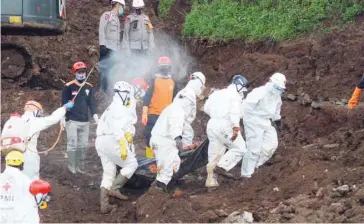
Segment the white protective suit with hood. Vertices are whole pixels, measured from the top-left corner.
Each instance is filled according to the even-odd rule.
[[[22,115],[22,119],[24,119],[26,132],[26,138],[28,140],[24,154],[24,168],[23,172],[32,180],[38,180],[39,178],[40,161],[40,157],[37,152],[38,152],[37,147],[37,143],[40,132],[61,121],[61,119],[65,116],[66,112],[65,107],[61,107],[56,110],[49,116],[45,117],[35,117],[33,113],[28,111]]]
[[[192,112],[188,118],[187,122],[185,122],[183,128],[182,141],[184,146],[189,146],[193,144],[194,132],[193,128],[191,126],[192,122],[195,120],[196,116],[196,100],[194,104],[193,103],[194,108],[192,108]],[[197,97],[200,96],[204,88],[204,83],[197,79],[193,79],[195,80],[191,80],[187,83],[186,87],[177,93],[175,99],[177,99],[181,93],[183,93],[186,91],[194,92]],[[203,81],[205,81],[204,78]]]
[[[103,175],[101,185],[104,189],[110,190],[116,177],[116,165],[117,165],[123,168],[119,172],[129,180],[134,173],[138,166],[138,164],[134,152],[134,145],[129,143],[127,159],[123,160],[122,161],[119,143],[120,138],[125,138],[125,133],[130,132],[134,137],[135,131],[134,123],[135,125],[137,121],[136,108],[136,102],[132,93],[129,95],[130,99],[130,106],[124,106],[123,102],[118,94],[115,94],[112,102],[102,115],[99,120],[96,132],[97,136],[95,144],[97,152],[101,160],[103,168]]]
[[[157,165],[159,171],[156,180],[163,183],[167,186],[170,181],[174,172],[178,172],[181,160],[178,154],[179,152],[176,145],[175,138],[179,136],[183,136],[183,131],[184,133],[186,125],[191,125],[196,114],[196,92],[189,88],[185,88],[178,93],[178,97],[175,97],[174,101],[164,109],[151,132],[152,136],[150,142],[150,144],[155,154]]]
[[[278,142],[277,131],[272,125],[271,121],[281,120],[280,112],[282,103],[281,96],[282,92],[274,88],[272,82],[268,82],[263,86],[253,89],[251,93],[249,93],[244,101],[244,120],[243,120],[248,152],[246,156],[244,157],[242,165],[242,176],[249,177],[254,173],[254,169],[260,166],[270,159],[270,158],[278,147]]]
[[[207,133],[209,141],[208,156],[209,164],[213,163],[227,171],[231,170],[243,157],[246,153],[247,149],[246,148],[245,142],[240,132],[235,140],[231,142],[231,138],[233,135],[233,127],[240,127],[241,111],[241,107],[243,100],[243,96],[236,91],[236,87],[234,84],[230,84],[227,88],[213,92],[209,97],[204,106],[204,110],[210,117],[207,126]],[[227,148],[230,149],[225,153]]]
[[[8,224],[17,223],[40,223],[38,209],[34,196],[30,193],[29,189],[31,182],[32,182],[30,178],[17,168],[9,166],[7,166],[3,173],[0,174],[0,223]]]

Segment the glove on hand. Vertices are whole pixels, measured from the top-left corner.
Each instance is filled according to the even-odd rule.
[[[133,144],[133,138],[131,133],[130,132],[126,132],[125,135],[125,137],[128,143]]]
[[[99,119],[97,114],[95,114],[94,113],[93,118],[96,124],[98,124]]]
[[[64,104],[64,108],[65,106],[66,110],[70,110],[72,107],[73,109],[74,103],[75,102],[69,101],[68,103]]]
[[[120,157],[121,155],[122,160],[125,160],[127,157],[128,153],[127,146],[126,142],[124,138],[122,138],[119,140],[119,144],[121,153]]]

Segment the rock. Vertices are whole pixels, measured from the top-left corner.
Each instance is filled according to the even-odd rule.
[[[218,209],[214,211],[219,217],[226,217],[229,215],[222,209]]]
[[[311,106],[312,108],[317,109],[321,107],[321,104],[320,103],[316,101],[312,101]]]
[[[282,202],[280,202],[278,206],[270,211],[271,214],[276,214],[280,213],[278,214],[290,213],[294,213],[295,211],[293,207],[289,205],[286,205]]]
[[[345,210],[345,206],[341,203],[332,203],[329,208],[329,210],[339,214],[343,213]]]
[[[335,144],[326,144],[322,147],[325,149],[328,149],[337,148],[341,145],[337,143],[333,143]]]
[[[252,213],[244,211],[243,214],[240,213],[236,211],[232,213],[227,217],[227,218],[222,221],[222,223],[252,223],[254,221]]]
[[[335,102],[336,105],[345,106],[346,103],[339,101]]]
[[[324,196],[325,192],[325,188],[321,187],[317,190],[316,195],[316,197],[321,198]]]
[[[309,95],[308,94],[304,94],[303,99],[302,98],[301,103],[302,105],[306,105],[311,104],[312,101]]]
[[[319,81],[320,80],[320,76],[316,76],[316,80]]]
[[[347,194],[350,190],[350,187],[347,185],[344,185],[340,186],[335,189],[334,190],[334,191],[339,193],[339,194],[343,196]]]
[[[303,147],[301,148],[306,149],[312,148],[318,145],[314,143],[315,144],[311,144],[303,146]]]
[[[292,94],[287,94],[287,99],[292,100],[290,101],[295,101],[296,100],[296,96]]]
[[[201,222],[214,222],[219,219],[219,217],[214,211],[210,210],[206,211],[208,212],[205,212],[199,216],[200,223]]]

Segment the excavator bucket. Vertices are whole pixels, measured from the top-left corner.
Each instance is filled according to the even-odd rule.
[[[205,139],[197,148],[193,149],[187,148],[186,150],[182,150],[179,154],[181,159],[181,163],[179,171],[173,175],[171,182],[176,181],[180,179],[187,174],[207,164],[208,162],[208,139]],[[135,189],[144,189],[148,188],[155,179],[157,174],[158,170],[155,157],[149,159],[142,157],[138,159],[138,167],[136,171],[132,177],[127,183],[125,187]]]

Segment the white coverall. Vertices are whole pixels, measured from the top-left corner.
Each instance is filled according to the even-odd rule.
[[[270,158],[278,147],[278,139],[276,130],[272,125],[271,121],[281,120],[280,112],[282,103],[281,98],[281,92],[273,88],[273,84],[269,82],[263,86],[253,89],[251,93],[248,94],[244,102],[244,120],[243,120],[248,152],[243,160],[242,167],[243,171],[242,176],[249,177],[254,173],[254,169],[260,166],[270,159]]]
[[[116,94],[115,94],[112,102],[102,115],[98,123],[97,131],[96,132],[97,136],[95,144],[97,152],[100,157],[103,168],[103,175],[101,185],[100,187],[110,190],[116,176],[116,165],[122,167],[120,173],[127,178],[130,179],[134,173],[138,166],[138,164],[134,152],[134,145],[129,143],[127,159],[122,160],[121,155],[121,150],[119,145],[119,141],[121,138],[125,138],[125,133],[130,132],[134,137],[135,131],[134,125],[137,121],[135,98],[131,97],[129,106],[124,106],[120,97]]]
[[[37,143],[40,132],[41,131],[46,129],[60,121],[64,117],[66,113],[66,108],[62,107],[54,111],[50,116],[44,117],[34,117],[33,112],[26,112],[22,115],[22,119],[24,119],[26,130],[26,139],[30,139],[27,143],[25,152],[24,153],[24,168],[23,172],[32,180],[39,180],[40,159],[37,148]]]
[[[180,91],[180,95],[183,94],[184,98],[176,97],[173,102],[164,109],[157,121],[151,132],[152,136],[150,142],[150,144],[155,154],[157,165],[159,171],[156,180],[168,185],[173,175],[173,172],[177,172],[179,169],[181,160],[178,154],[179,152],[176,146],[175,138],[183,135],[184,128],[185,124],[191,124],[196,113],[196,95],[190,88],[186,88]]]
[[[188,119],[188,121],[184,123],[182,137],[182,141],[184,146],[189,146],[193,144],[194,132],[194,131],[191,125],[194,120],[196,117],[196,102],[193,106],[192,111],[190,115],[187,119]],[[199,80],[190,80],[187,84],[185,88],[180,91],[176,94],[175,99],[179,97],[180,95],[186,91],[190,91],[192,93],[191,91],[195,92],[195,95],[198,96],[201,94],[204,87]]]
[[[232,143],[231,138],[233,135],[233,127],[240,127],[242,97],[236,90],[236,86],[232,84],[225,89],[216,91],[209,97],[204,106],[204,110],[210,117],[207,126],[207,133],[209,141],[208,156],[209,164],[213,163],[229,172],[243,157],[246,153],[247,149],[246,148],[245,142],[240,132],[239,132],[237,137]],[[224,153],[228,147],[229,148],[228,152]]]
[[[40,223],[38,209],[34,196],[30,193],[29,189],[31,182],[30,178],[17,168],[9,166],[7,166],[3,173],[0,174],[0,223],[7,223],[11,224],[16,223]]]

